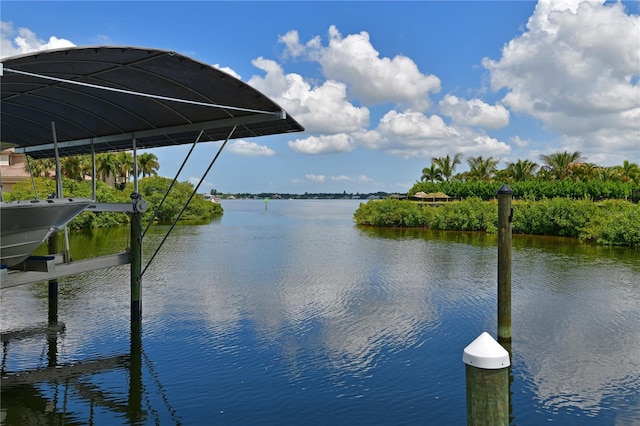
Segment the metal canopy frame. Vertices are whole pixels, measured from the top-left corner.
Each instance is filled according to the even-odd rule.
[[[234,128],[233,139],[304,131],[303,127],[273,101],[247,84],[220,70],[172,51],[125,46],[100,46],[50,50],[2,59],[0,141],[17,146],[15,151],[25,153],[34,158],[54,157],[54,145],[51,139],[51,123],[55,123],[58,149],[61,156],[84,154],[97,153],[130,149],[134,139],[137,150],[192,143],[201,131],[203,142],[225,140]]]
[[[52,50],[5,58],[0,62],[0,140],[3,146],[12,145],[16,151],[38,158],[91,154],[95,179],[95,154],[113,151],[136,150],[202,142],[224,140],[220,151],[229,140],[304,131],[303,127],[271,99],[240,80],[218,69],[171,51],[135,47],[99,46]],[[103,258],[77,262],[73,268],[63,265],[53,272],[3,273],[3,287],[56,278],[74,273],[129,263],[131,267],[131,307],[132,323],[139,320],[141,315],[140,292],[142,251],[141,212],[137,205],[137,174],[134,173],[134,191],[131,204],[117,205],[96,203],[89,207],[97,211],[125,211],[131,214],[131,247],[128,252]],[[218,156],[219,150],[202,178],[201,183]]]

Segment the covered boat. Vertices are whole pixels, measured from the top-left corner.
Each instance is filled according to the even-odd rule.
[[[61,199],[32,200],[8,202],[0,202],[0,263],[9,267],[19,264],[32,254],[49,236],[64,227],[70,221],[89,206],[92,200],[81,198],[65,198]]]

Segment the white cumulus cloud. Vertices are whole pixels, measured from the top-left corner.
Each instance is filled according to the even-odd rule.
[[[422,156],[434,149],[440,149],[454,144],[458,136],[457,130],[449,126],[437,115],[427,116],[421,112],[408,110],[403,112],[391,110],[382,117],[376,129],[359,134],[356,138],[359,145],[370,149],[381,150],[404,157]]]
[[[466,100],[452,95],[447,95],[439,103],[440,109],[442,113],[452,118],[455,123],[466,126],[482,127],[488,129],[494,129],[506,127],[509,123],[509,112],[503,105],[490,105],[479,99]]]
[[[241,77],[236,71],[229,67],[220,66],[219,64],[214,64],[212,66],[228,74],[237,79],[241,80]]]
[[[447,125],[441,117],[437,115],[428,116],[420,112],[414,111],[408,111],[400,112],[393,110],[383,116],[376,129],[358,134],[355,138],[359,146],[382,151],[405,158],[414,157],[429,157],[445,155],[454,152],[461,152],[465,154],[476,155],[494,156],[506,154],[511,150],[509,144],[490,137],[469,127],[453,125]]]
[[[356,107],[347,99],[346,88],[345,84],[334,80],[326,80],[321,85],[313,87],[298,74],[285,74],[281,66],[274,61],[261,58],[253,60],[253,65],[267,73],[264,77],[254,76],[249,80],[249,84],[272,98],[300,122],[309,133],[335,133],[355,131],[369,125],[369,110],[365,107]]]
[[[530,140],[526,140],[521,138],[522,137],[515,135],[517,136],[512,137],[511,140],[517,147],[524,147],[528,146],[531,142]]]
[[[271,156],[275,154],[274,150],[266,146],[258,144],[254,142],[249,142],[242,140],[236,140],[231,143],[227,149],[234,154],[245,156]]]
[[[73,47],[76,45],[68,40],[52,36],[47,40],[39,39],[34,32],[26,28],[22,28],[14,29],[12,22],[0,21],[0,57],[7,57],[36,51],[69,47]]]
[[[511,151],[511,147],[506,143],[495,138],[490,137],[486,135],[479,135],[473,138],[473,143],[459,147],[460,149],[465,155],[474,155],[491,156],[495,157],[507,154]]]
[[[315,183],[322,183],[325,181],[326,177],[327,176],[322,175],[309,174],[305,175],[305,176],[308,181]]]
[[[412,59],[403,55],[397,55],[393,58],[381,57],[370,41],[369,34],[365,31],[343,37],[335,26],[330,26],[328,33],[329,40],[327,46],[323,46],[320,38],[316,37],[303,46],[299,41],[297,32],[290,32],[281,38],[291,56],[300,56],[305,52],[308,58],[318,62],[322,67],[325,76],[329,79],[345,82],[351,95],[366,105],[373,105],[383,103],[394,103],[422,110],[426,109],[430,104],[429,95],[440,91],[440,79],[433,75],[422,73]]]
[[[381,57],[371,43],[367,32],[342,36],[333,25],[329,30],[329,40],[325,46],[319,35],[303,44],[296,30],[290,31],[278,40],[285,45],[285,57],[302,58],[320,64],[326,79],[312,84],[299,74],[291,73],[287,74],[278,62],[260,57],[253,61],[253,65],[265,72],[265,76],[253,76],[248,83],[275,100],[302,124],[311,136],[289,142],[289,147],[296,152],[312,155],[349,152],[358,147],[380,151],[407,158],[461,151],[461,147],[473,151],[482,146],[492,153],[508,151],[509,145],[496,141],[494,145],[478,143],[486,135],[480,130],[501,128],[509,125],[509,112],[503,105],[491,105],[479,99],[468,100],[449,95],[440,104],[440,109],[454,120],[450,126],[438,114],[426,114],[422,111],[430,104],[429,96],[440,90],[440,80],[436,77],[419,71],[416,64],[409,58],[399,55],[392,58]],[[369,108],[354,105],[355,99],[367,105],[392,104],[406,106],[401,110],[391,109],[385,113],[374,128],[370,126]],[[467,129],[471,125],[479,130]]]
[[[562,135],[568,145],[575,142],[575,147],[592,160],[592,156],[616,148],[617,153],[609,157],[613,161],[638,157],[638,130],[640,126],[640,87],[637,80],[640,75],[640,16],[627,14],[622,3],[605,3],[601,1],[560,1],[540,0],[529,20],[525,32],[505,45],[499,60],[483,59],[483,65],[491,72],[491,85],[494,90],[506,89],[507,93],[502,102],[513,111],[530,115],[542,121],[546,128]]]
[[[351,138],[348,134],[340,133],[342,134],[331,135],[311,136],[304,139],[298,139],[288,142],[289,147],[295,151],[305,154],[322,154],[342,152],[350,152],[353,148]]]

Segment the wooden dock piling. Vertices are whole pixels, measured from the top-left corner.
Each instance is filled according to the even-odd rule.
[[[131,196],[134,206],[134,210],[130,215],[130,241],[131,249],[130,253],[131,289],[131,321],[140,321],[142,312],[141,297],[142,258],[142,213],[135,208],[136,201],[140,199],[140,194],[133,192]]]
[[[498,342],[502,344],[510,344],[512,336],[511,317],[511,261],[512,239],[512,231],[511,224],[513,216],[512,203],[512,191],[509,186],[505,184],[497,191],[498,203],[498,298],[497,302],[498,308]]]
[[[509,384],[510,356],[508,352],[487,333],[484,332],[465,348],[463,354],[463,361],[466,365],[466,373],[467,426],[507,426],[509,422]]]

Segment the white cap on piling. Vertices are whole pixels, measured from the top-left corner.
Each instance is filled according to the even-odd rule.
[[[486,332],[484,332],[464,349],[463,358],[463,362],[468,365],[478,368],[485,369],[502,369],[510,366],[510,360],[509,353],[495,340]]]

